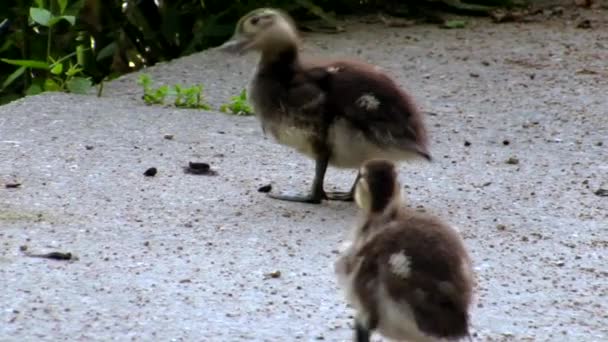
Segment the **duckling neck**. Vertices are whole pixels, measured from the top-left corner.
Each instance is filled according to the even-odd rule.
[[[274,67],[283,65],[284,66],[293,66],[298,60],[298,52],[296,44],[285,43],[278,48],[275,46],[271,49],[267,49],[262,51],[260,63],[261,65]]]
[[[399,218],[402,212],[401,201],[395,200],[389,203],[385,208],[379,211],[372,212],[368,212],[364,214],[364,219],[360,228],[357,234],[360,238],[368,239],[373,236],[379,232],[372,227],[383,226]]]

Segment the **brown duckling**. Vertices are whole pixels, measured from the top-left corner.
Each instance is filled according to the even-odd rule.
[[[394,165],[387,160],[373,160],[364,164],[360,171],[360,179],[356,185],[355,200],[362,211],[365,219],[354,231],[354,237],[350,245],[334,264],[339,286],[344,290],[347,301],[357,312],[355,320],[355,342],[369,341],[371,333],[375,331],[392,340],[422,341],[455,340],[469,337],[469,308],[472,298],[474,282],[470,259],[457,230],[435,217],[413,211],[402,206],[400,187]]]
[[[249,99],[265,133],[269,133],[281,144],[289,146],[313,159],[316,163],[314,180],[310,193],[304,195],[270,194],[272,198],[312,203],[320,203],[322,199],[353,200],[354,184],[349,192],[324,192],[323,181],[328,166],[358,169],[367,159],[380,158],[396,161],[406,160],[414,157],[431,158],[427,145],[427,136],[421,113],[412,100],[388,75],[375,66],[361,62],[344,60],[312,60],[302,57],[299,52],[299,36],[293,20],[285,13],[276,9],[262,8],[253,11],[241,18],[237,24],[233,37],[219,48],[224,51],[242,54],[251,51],[261,52],[261,58],[249,88]]]

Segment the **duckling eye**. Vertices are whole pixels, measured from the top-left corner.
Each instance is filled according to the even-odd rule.
[[[251,19],[250,22],[251,24],[255,26],[256,25],[259,23],[260,19],[259,17],[255,17]]]

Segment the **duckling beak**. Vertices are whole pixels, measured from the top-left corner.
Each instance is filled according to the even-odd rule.
[[[250,46],[250,41],[242,37],[235,36],[217,48],[220,51],[228,53],[242,55],[247,51]]]

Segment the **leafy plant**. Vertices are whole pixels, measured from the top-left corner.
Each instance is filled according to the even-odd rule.
[[[150,105],[153,104],[161,104],[161,105],[165,103],[165,99],[168,94],[168,86],[162,86],[156,89],[152,87],[152,81],[149,75],[142,74],[138,80],[138,84],[140,84],[143,88],[144,93],[142,97],[145,103]]]
[[[75,93],[87,93],[92,85],[90,78],[83,76],[83,68],[79,61],[86,48],[79,44],[75,51],[58,59],[54,59],[52,49],[54,27],[64,20],[71,26],[75,26],[76,16],[67,14],[68,0],[50,0],[49,9],[43,7],[47,3],[43,0],[35,0],[37,7],[29,7],[29,20],[35,32],[43,32],[46,28],[46,53],[45,60],[29,59],[16,59],[0,58],[2,62],[19,67],[7,77],[0,87],[1,92],[22,76],[34,75],[33,80],[25,90],[25,94],[31,95],[46,91],[67,91]],[[56,6],[59,6],[57,16],[53,13]],[[71,62],[74,57],[77,59],[76,63]]]
[[[204,100],[202,93],[204,88],[203,85],[195,85],[188,88],[184,88],[178,85],[173,85],[176,93],[176,98],[174,104],[176,107],[189,108],[196,108],[201,109],[210,110],[211,108]]]
[[[244,88],[240,94],[231,98],[231,102],[223,105],[220,107],[220,111],[227,113],[231,113],[235,115],[242,116],[247,116],[253,114],[253,110],[249,105],[247,101],[247,96],[246,91]]]
[[[249,0],[222,1],[218,0],[174,0],[170,1],[136,0],[0,0],[0,57],[5,63],[0,62],[0,104],[27,94],[56,89],[82,93],[93,83],[98,83],[141,68],[221,44],[233,33],[235,23],[242,15],[255,8],[264,7],[280,8],[292,14],[303,29],[337,32],[342,30],[335,15],[382,12],[394,16],[427,16],[429,11],[443,10],[485,15],[497,6],[513,6],[529,0],[418,0],[414,1],[388,0]],[[159,89],[158,98],[175,90]],[[321,19],[321,23],[307,21],[310,19]],[[185,96],[178,103],[188,103]],[[195,96],[191,96],[191,104],[196,103]],[[103,90],[100,84],[98,94]]]
[[[137,82],[143,87],[144,92],[143,99],[146,104],[164,104],[168,96],[173,96],[174,98],[173,105],[179,108],[189,108],[210,110],[212,108],[204,101],[203,92],[204,87],[201,85],[196,85],[189,87],[183,87],[179,85],[175,85],[171,87],[164,85],[154,88],[152,80],[148,74],[142,74]]]
[[[444,23],[441,27],[443,28],[450,29],[454,29],[465,28],[467,24],[468,23],[464,20],[449,20],[445,22]]]

